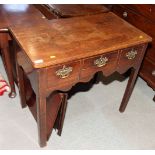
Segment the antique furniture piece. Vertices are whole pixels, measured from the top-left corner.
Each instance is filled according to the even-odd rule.
[[[124,5],[111,5],[111,11],[112,11],[119,16],[133,25],[140,29],[144,32],[150,35],[153,39],[152,44],[151,44],[148,46],[146,55],[141,67],[140,71],[140,75],[147,83],[147,84],[155,90],[155,39],[155,5],[149,4],[141,4],[143,5],[138,4],[126,5],[128,4]],[[155,95],[154,97],[154,102],[155,100]]]
[[[36,96],[37,115],[37,119],[39,138],[39,143],[41,147],[46,146],[47,136],[47,129],[46,131],[47,124],[46,120],[47,112],[47,102],[46,98],[52,93],[58,90],[63,91],[69,90],[74,85],[79,82],[86,82],[90,80],[97,71],[102,71],[105,76],[109,76],[116,71],[122,74],[131,68],[131,73],[120,108],[120,112],[124,111],[126,107],[134,86],[141,63],[143,59],[148,42],[151,42],[151,37],[129,24],[114,14],[109,12],[110,13],[64,19],[57,19],[49,21],[45,21],[39,24],[31,23],[33,24],[16,25],[10,27],[10,32],[18,43],[25,58],[24,58],[30,66],[30,70],[27,72],[24,61],[20,61],[20,54],[17,54],[18,65],[23,69],[29,80]]]
[[[41,5],[35,5],[35,7],[39,9],[45,16],[48,19],[53,19],[53,15],[56,18],[65,18],[81,16],[91,15],[101,13],[105,13],[109,11],[109,9],[108,9],[102,5],[96,4],[91,5],[89,4],[43,4]]]

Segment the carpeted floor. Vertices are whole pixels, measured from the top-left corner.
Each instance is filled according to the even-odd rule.
[[[60,138],[54,131],[47,144],[47,147],[42,149],[104,149],[155,149],[155,104],[152,100],[154,95],[154,91],[139,77],[136,85],[126,110],[124,113],[119,113],[118,109],[125,89],[126,85],[128,79],[121,82],[113,77],[109,77],[113,79],[109,84],[101,83],[94,85],[88,91],[78,92],[74,95],[68,100],[68,106],[65,120],[62,135]],[[32,116],[27,108],[21,110],[20,104],[19,95],[14,99],[9,99],[7,93],[0,98],[0,149],[40,149],[38,145],[37,136],[37,127],[35,122]],[[0,71],[6,79],[6,74],[3,67],[1,60],[0,61]],[[18,89],[16,88],[16,89],[18,93]],[[109,78],[105,80],[109,80]]]

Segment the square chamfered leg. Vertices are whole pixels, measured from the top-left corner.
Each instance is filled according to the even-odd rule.
[[[25,87],[24,76],[24,72],[22,68],[21,69],[21,65],[20,67],[17,63],[16,66],[17,73],[18,85],[20,98],[20,102],[22,107],[23,108],[27,106],[26,103],[26,96]]]
[[[136,70],[133,68],[132,68],[130,77],[129,78],[127,86],[122,100],[119,110],[120,112],[124,112],[127,105],[130,97],[131,95],[136,81],[138,73],[138,70]]]
[[[135,84],[136,80],[138,76],[138,74],[142,61],[144,57],[145,52],[148,44],[145,44],[142,51],[140,56],[139,59],[138,64],[137,62],[136,66],[131,68],[131,73],[129,78],[128,83],[126,87],[126,88],[121,104],[119,110],[120,112],[124,112],[125,110],[131,95]]]

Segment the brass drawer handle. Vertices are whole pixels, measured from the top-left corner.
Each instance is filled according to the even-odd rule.
[[[101,67],[106,65],[108,61],[108,58],[106,57],[103,58],[102,55],[98,60],[97,58],[94,62],[94,65],[98,66],[96,67]]]
[[[155,76],[155,69],[153,72],[152,70],[152,75]]]
[[[137,50],[133,50],[133,48],[130,52],[126,53],[126,57],[130,60],[134,59],[135,58],[137,54]]]
[[[66,67],[65,64],[61,70],[60,68],[57,72],[56,70],[56,75],[63,79],[68,77],[73,70],[73,68],[71,67]]]
[[[129,15],[128,14],[125,10],[123,13],[123,17],[125,18]]]

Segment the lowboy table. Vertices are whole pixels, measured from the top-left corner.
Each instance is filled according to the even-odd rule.
[[[37,113],[37,119],[39,138],[39,143],[41,147],[45,146],[47,141],[46,132],[46,98],[53,92],[57,90],[65,91],[68,90],[78,82],[87,82],[93,77],[96,72],[102,71],[105,76],[108,76],[117,71],[121,74],[125,72],[131,67],[131,73],[123,98],[120,108],[120,112],[124,111],[126,107],[134,86],[141,63],[143,59],[148,42],[152,41],[151,37],[129,24],[117,16],[110,12],[105,14],[92,15],[83,17],[79,17],[67,19],[57,19],[50,21],[46,21],[39,24],[16,25],[10,27],[10,31],[20,47],[23,55],[25,56],[25,62],[32,66],[28,72],[22,61],[18,61],[21,54],[17,55],[18,66],[19,64],[27,74],[36,95]]]

